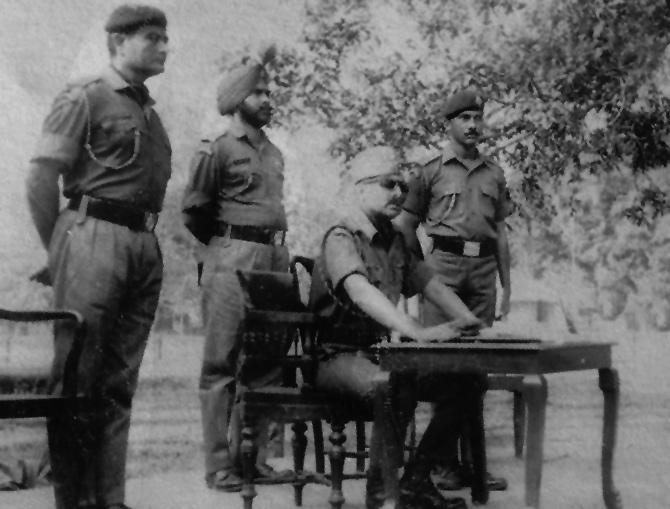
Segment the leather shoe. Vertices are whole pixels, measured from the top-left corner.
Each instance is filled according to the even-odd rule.
[[[467,509],[467,505],[464,499],[460,497],[454,497],[446,498],[440,493],[428,476],[423,477],[415,476],[403,477],[400,482],[400,490],[399,505],[404,509]]]
[[[385,488],[381,470],[373,467],[366,472],[366,494],[365,501],[366,509],[381,509],[384,505],[386,498]]]
[[[272,467],[265,463],[255,465],[255,478],[260,478],[278,481],[281,480],[291,480],[294,476],[294,472],[290,470],[276,470]]]
[[[208,488],[226,492],[237,492],[241,491],[243,482],[242,478],[234,472],[230,470],[220,470],[206,476],[206,483]]]
[[[471,486],[473,474],[470,469],[460,465],[454,468],[439,466],[434,469],[432,473],[434,482],[437,488],[441,490],[454,491],[462,489]],[[487,484],[490,491],[503,491],[507,489],[508,485],[507,480],[502,477],[495,477],[491,474],[487,472],[486,477]]]

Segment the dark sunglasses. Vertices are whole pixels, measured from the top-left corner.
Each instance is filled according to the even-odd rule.
[[[356,183],[379,183],[379,185],[388,190],[394,190],[397,186],[403,194],[409,192],[409,187],[407,183],[400,177],[393,176],[389,175],[383,175],[379,176],[368,177],[360,180]]]

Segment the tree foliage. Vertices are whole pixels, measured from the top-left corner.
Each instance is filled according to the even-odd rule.
[[[661,252],[668,247],[667,202],[670,122],[670,104],[660,75],[666,56],[670,10],[662,0],[595,0],[591,2],[536,0],[324,0],[309,2],[301,46],[283,49],[276,67],[280,118],[288,127],[307,115],[337,132],[330,149],[334,156],[350,157],[363,147],[384,142],[407,152],[419,146],[437,150],[445,138],[440,110],[450,92],[465,86],[477,86],[489,99],[486,114],[490,129],[487,144],[504,166],[518,209],[513,221],[517,249],[534,249],[536,270],[564,262],[581,271],[599,290],[614,288],[622,294],[636,292],[651,270],[665,270]],[[668,290],[653,284],[650,298],[669,299]]]

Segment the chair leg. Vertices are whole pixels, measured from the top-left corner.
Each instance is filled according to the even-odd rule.
[[[356,464],[356,469],[357,473],[365,473],[366,443],[366,434],[365,421],[355,421],[356,437],[356,445],[357,449]]]
[[[296,478],[293,483],[294,487],[294,497],[295,505],[299,507],[302,506],[302,494],[304,486],[305,485],[303,476],[305,453],[307,445],[307,439],[305,434],[307,429],[307,426],[303,421],[293,423],[292,427],[294,434],[292,442],[294,462],[294,471],[296,475]]]
[[[330,449],[329,454],[331,469],[331,493],[329,498],[329,502],[332,509],[341,509],[345,499],[342,492],[343,470],[345,455],[345,449],[343,445],[346,440],[344,432],[344,423],[333,421],[331,424],[331,433],[329,439],[332,445]]]
[[[525,405],[523,394],[521,391],[513,391],[514,398],[513,407],[514,446],[515,453],[515,457],[520,458],[523,456],[523,452],[525,437],[526,418]]]
[[[241,494],[243,499],[244,509],[252,509],[253,499],[257,495],[254,484],[254,472],[256,451],[254,442],[256,434],[255,424],[249,417],[244,417],[244,424],[241,432],[242,438],[240,449],[242,459],[243,483]]]
[[[321,420],[312,420],[312,426],[314,439],[315,461],[315,469],[318,474],[325,474],[325,461],[323,429]]]

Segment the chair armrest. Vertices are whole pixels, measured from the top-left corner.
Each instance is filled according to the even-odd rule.
[[[246,318],[249,322],[253,322],[259,324],[269,324],[273,323],[280,324],[289,324],[297,327],[302,326],[312,326],[316,323],[317,319],[314,313],[308,312],[274,311],[276,310],[261,310],[253,308],[247,308],[247,314]]]
[[[0,308],[0,320],[5,320],[15,322],[45,322],[61,320],[70,320],[75,322],[73,339],[73,343],[65,362],[63,376],[63,393],[66,395],[76,396],[77,392],[77,376],[79,359],[83,346],[85,334],[85,322],[81,314],[73,310],[9,310]]]
[[[74,320],[79,328],[84,325],[84,320],[79,312],[72,310],[9,310],[0,308],[0,319],[17,322],[37,322],[63,320]]]

